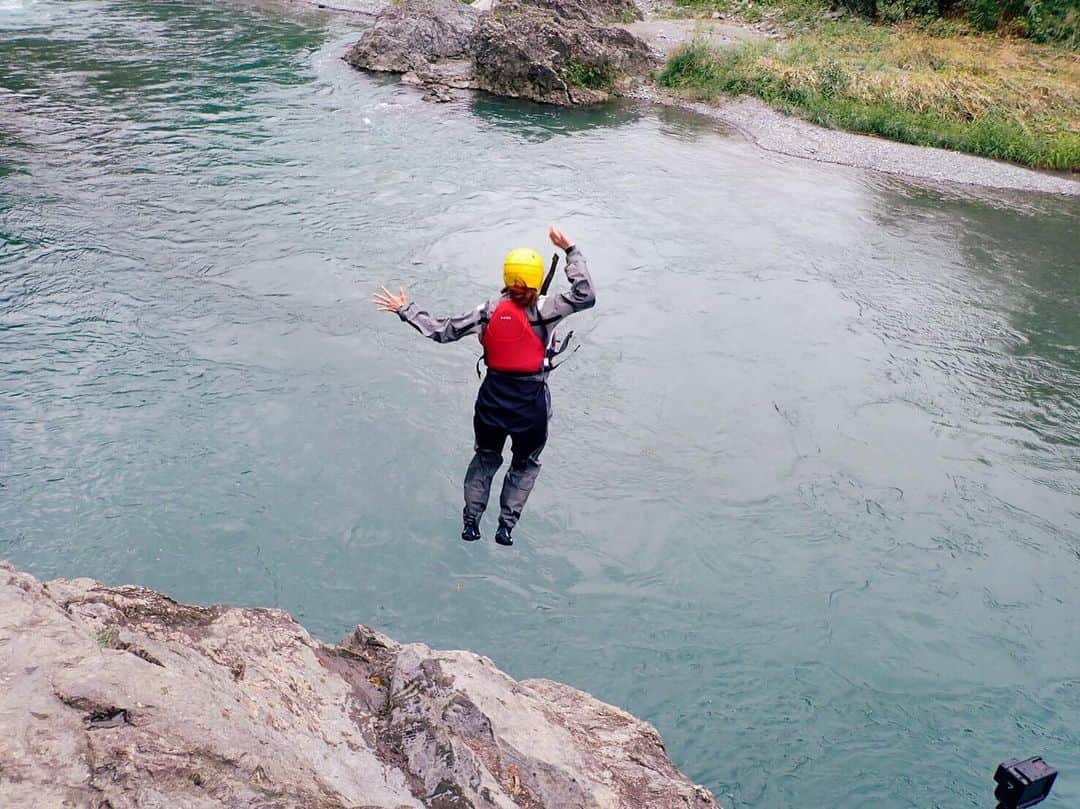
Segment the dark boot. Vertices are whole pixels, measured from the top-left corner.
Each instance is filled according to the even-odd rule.
[[[479,528],[477,518],[465,516],[463,523],[463,528],[461,536],[462,540],[467,541],[475,541],[481,539],[481,534]]]
[[[495,535],[495,540],[497,544],[505,546],[513,546],[513,540],[511,534],[511,528],[504,523],[500,522]]]

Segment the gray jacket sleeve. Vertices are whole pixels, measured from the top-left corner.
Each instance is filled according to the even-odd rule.
[[[432,316],[427,312],[419,309],[415,303],[411,303],[397,311],[400,319],[412,326],[425,337],[440,343],[452,342],[479,331],[488,322],[491,307],[490,303],[482,304],[466,314],[454,317],[442,318]]]
[[[435,317],[411,303],[397,311],[400,319],[414,327],[421,335],[440,343],[452,342],[469,335],[484,332],[496,302],[489,301],[462,315],[444,318]],[[573,313],[590,308],[595,305],[596,297],[585,259],[580,250],[575,245],[567,253],[565,273],[571,286],[570,290],[544,299],[539,311],[542,327],[547,328]]]
[[[591,308],[596,304],[596,296],[585,258],[582,253],[575,245],[567,253],[565,268],[565,274],[571,286],[570,290],[544,299],[539,313],[543,323],[550,325],[555,323],[571,314]]]

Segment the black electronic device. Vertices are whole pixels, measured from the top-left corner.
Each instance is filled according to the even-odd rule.
[[[994,794],[999,802],[998,809],[1026,809],[1039,803],[1047,797],[1057,776],[1057,770],[1051,767],[1039,755],[1025,760],[1011,759],[1000,764],[993,778],[998,784]]]

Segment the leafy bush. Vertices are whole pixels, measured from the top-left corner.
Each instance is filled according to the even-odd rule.
[[[968,0],[968,17],[977,26],[985,30],[992,30],[1001,28],[1010,29],[1039,42],[1060,42],[1072,48],[1080,48],[1080,0]]]
[[[917,17],[940,16],[949,10],[950,0],[900,0],[840,0],[841,4],[852,12],[871,19],[879,19],[886,22],[893,22]]]
[[[878,17],[886,22],[892,22],[919,17],[940,16],[942,12],[941,5],[938,0],[878,0]]]
[[[846,9],[867,18],[890,22],[923,17],[952,17],[963,15],[980,30],[1003,30],[1042,42],[1060,42],[1071,48],[1080,48],[1080,0],[837,0]]]

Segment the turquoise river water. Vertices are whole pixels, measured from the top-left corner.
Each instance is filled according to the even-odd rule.
[[[658,725],[675,762],[731,809],[992,808],[992,770],[1002,758],[1040,754],[1063,771],[1048,809],[1080,807],[1080,210],[1076,199],[921,189],[892,178],[770,155],[705,121],[645,107],[563,111],[476,96],[439,106],[393,80],[353,72],[339,58],[362,22],[209,0],[0,0],[0,554],[40,577],[82,576],[150,585],[184,600],[280,606],[328,641],[364,621],[400,639],[483,652],[516,677],[542,676],[567,681]],[[510,551],[485,542],[459,542],[460,479],[470,453],[476,342],[436,346],[369,303],[377,284],[402,285],[431,310],[461,313],[497,291],[502,252],[521,243],[541,247],[548,222],[560,222],[590,259],[600,302],[574,324],[584,346],[552,380],[555,414],[542,477]]]

